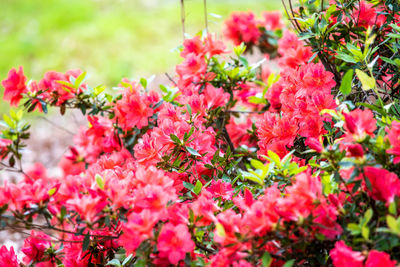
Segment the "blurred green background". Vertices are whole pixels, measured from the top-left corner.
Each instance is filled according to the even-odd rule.
[[[152,73],[161,73],[172,70],[180,60],[175,48],[181,44],[182,36],[180,17],[180,0],[0,0],[0,80],[5,78],[10,68],[22,65],[28,78],[39,80],[48,69],[63,72],[69,69],[79,68],[88,72],[90,76],[89,83],[94,86],[101,84],[114,87],[123,77],[134,78],[147,77]],[[210,31],[221,34],[222,23],[233,10],[252,10],[258,15],[264,10],[274,10],[281,9],[280,0],[207,0],[207,5]],[[186,32],[192,36],[204,28],[203,0],[185,0],[186,22]],[[220,18],[212,14],[219,14]]]

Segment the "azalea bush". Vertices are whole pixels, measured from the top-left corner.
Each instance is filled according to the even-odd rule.
[[[395,2],[333,1],[285,3],[293,27],[285,26],[280,12],[264,12],[260,18],[251,12],[234,12],[224,25],[225,40],[236,45],[229,51],[224,41],[206,32],[184,41],[180,53],[182,59],[168,85],[161,85],[158,91],[149,91],[150,80],[133,81],[124,78],[113,93],[102,86],[92,87],[86,81],[86,72],[74,70],[63,73],[48,71],[40,81],[27,80],[22,68],[12,69],[3,81],[4,99],[17,108],[3,118],[0,143],[1,168],[5,171],[19,173],[22,178],[16,183],[5,182],[0,188],[0,224],[3,230],[29,232],[20,252],[5,246],[0,248],[1,266],[345,266],[396,266],[400,258],[400,138],[400,107],[398,101],[398,69],[399,7]],[[24,118],[24,113],[57,111],[66,116],[71,109],[78,109],[87,118],[88,126],[82,127],[74,138],[74,143],[59,164],[63,176],[53,178],[39,162],[29,169],[23,165],[25,143],[29,137],[30,125]],[[259,55],[260,61],[252,62]]]

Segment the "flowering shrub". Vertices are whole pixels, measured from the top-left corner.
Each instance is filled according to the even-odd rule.
[[[46,113],[49,108],[57,108],[62,115],[69,109],[79,109],[87,118],[90,126],[81,128],[74,138],[74,144],[59,163],[64,175],[50,178],[41,164],[36,164],[30,171],[22,167],[24,141],[29,138],[30,125],[24,122],[22,109],[4,116],[0,142],[1,168],[22,174],[17,184],[5,182],[0,188],[0,221],[3,229],[30,229],[30,236],[24,241],[19,258],[13,248],[0,247],[0,266],[167,266],[171,265],[186,266],[396,266],[400,258],[400,179],[399,106],[397,98],[398,5],[390,1],[376,3],[331,1],[331,3],[309,2],[290,12],[301,38],[284,26],[279,13],[266,11],[259,20],[252,12],[235,13],[225,22],[224,35],[236,45],[230,52],[222,41],[207,33],[184,41],[181,53],[183,59],[169,85],[160,85],[161,92],[149,91],[146,78],[139,81],[122,80],[115,95],[101,87],[92,87],[85,82],[86,73],[76,69],[66,73],[48,72],[41,81],[27,81],[22,68],[11,70],[4,82],[4,99],[30,113],[35,110]],[[266,57],[256,64],[249,64],[246,53],[258,50]]]

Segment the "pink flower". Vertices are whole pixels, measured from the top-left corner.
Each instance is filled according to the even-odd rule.
[[[384,252],[376,251],[378,250],[371,250],[368,255],[367,262],[366,260],[365,267],[378,267],[382,266],[389,267],[395,267],[397,263],[395,260],[390,260],[390,255]]]
[[[223,183],[222,179],[216,180],[218,181],[213,180],[211,184],[207,189],[207,190],[213,194],[214,198],[216,198],[220,197],[224,200],[228,200],[232,198],[234,192],[232,187],[230,183],[224,182]]]
[[[280,29],[282,29],[284,26],[282,19],[282,16],[280,11],[266,11],[262,13],[262,14],[264,18],[264,28],[265,26],[266,30],[273,31]]]
[[[356,140],[362,140],[368,135],[372,137],[374,136],[374,132],[376,129],[376,121],[373,114],[371,110],[367,109],[367,110],[356,109],[348,113],[343,113],[345,120],[345,124],[344,128],[346,131],[346,136],[351,139],[353,138]]]
[[[118,243],[125,248],[128,253],[134,253],[141,243],[143,241],[153,236],[153,228],[158,221],[158,217],[153,214],[150,210],[144,210],[139,213],[131,213],[128,217],[128,221],[122,226],[123,234],[118,238]]]
[[[22,94],[26,93],[28,90],[26,84],[26,76],[24,75],[22,66],[20,66],[18,71],[14,68],[9,71],[7,79],[3,80],[2,84],[5,88],[3,100],[10,101],[11,106],[18,106],[19,103],[22,98]]]
[[[388,153],[395,155],[395,157],[393,163],[396,164],[400,162],[400,122],[394,121],[393,121],[390,128],[386,128],[387,136],[386,138],[388,139],[391,145],[391,148],[385,151]]]
[[[260,155],[267,155],[267,151],[271,150],[277,154],[282,157],[288,153],[287,149],[293,146],[298,130],[298,125],[294,119],[285,115],[281,117],[276,115],[272,113],[266,112],[263,118],[258,120],[256,123],[258,137],[260,141],[258,143],[260,149],[258,153]]]
[[[229,19],[225,21],[225,28],[224,33],[225,37],[229,39],[236,45],[238,45],[243,42],[253,44],[257,43],[259,38],[261,34],[257,26],[258,22],[256,21],[255,16],[252,12],[235,12],[231,14]]]
[[[12,246],[9,251],[6,246],[2,246],[0,249],[0,266],[9,267],[17,267],[21,266],[19,265],[17,257]]]
[[[360,252],[356,251],[353,251],[351,247],[347,246],[344,241],[337,241],[334,248],[330,252],[331,259],[332,257],[333,265],[336,267],[363,267],[364,256]]]
[[[38,86],[40,90],[45,91],[40,95],[45,98],[49,98],[53,95],[57,100],[56,105],[61,105],[66,101],[72,98],[86,88],[86,84],[81,84],[79,88],[77,89],[60,83],[60,81],[70,83],[71,77],[76,78],[83,72],[80,70],[71,70],[65,73],[58,72],[54,71],[50,71],[46,72],[43,78],[39,83]]]
[[[360,1],[359,4],[358,8],[355,8],[353,13],[352,16],[356,20],[357,24],[356,23],[357,26],[366,28],[375,26],[380,27],[386,20],[386,16],[382,14],[378,14],[379,9],[372,7],[375,6],[371,3],[367,3],[366,1]]]
[[[126,130],[136,127],[140,129],[148,125],[149,116],[150,117],[154,114],[154,110],[150,106],[150,104],[156,104],[155,99],[149,98],[147,94],[139,94],[139,85],[135,88],[128,88],[124,90],[122,98],[116,102],[114,110],[115,114],[116,121]]]
[[[8,149],[7,147],[13,143],[11,140],[7,139],[0,138],[0,159],[3,159],[8,153]]]
[[[21,250],[26,256],[23,261],[27,264],[32,261],[41,261],[43,256],[44,256],[45,251],[51,246],[51,241],[50,243],[51,238],[47,235],[41,232],[40,232],[33,230],[31,232],[31,236],[26,239],[25,240],[23,246]]]
[[[80,215],[82,219],[87,221],[91,223],[95,222],[98,218],[98,213],[100,213],[107,204],[107,202],[102,197],[89,194],[82,195],[80,194],[69,200],[66,203],[68,207],[75,211]]]
[[[184,259],[186,253],[194,250],[195,246],[194,242],[191,240],[191,236],[186,225],[182,224],[175,226],[170,223],[168,223],[163,226],[158,239],[158,243],[157,247],[160,252],[160,257],[168,257],[169,262],[172,264],[178,264],[179,261]]]
[[[372,190],[368,192],[373,199],[383,201],[387,203],[391,203],[394,199],[395,196],[400,196],[400,181],[396,174],[383,169],[372,167],[365,167],[364,170],[366,178],[368,178],[371,184]]]

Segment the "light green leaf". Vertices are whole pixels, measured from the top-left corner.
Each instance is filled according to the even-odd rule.
[[[196,195],[199,195],[201,191],[203,185],[202,184],[199,180],[196,182],[195,188],[194,186],[193,191]]]
[[[282,266],[285,267],[292,267],[294,265],[295,261],[296,260],[292,259],[288,261]]]
[[[186,150],[192,155],[197,156],[201,156],[198,151],[188,146],[186,146]]]
[[[96,182],[100,189],[104,190],[104,181],[103,177],[98,174],[96,174],[95,177]]]
[[[362,89],[367,91],[368,90],[375,88],[376,82],[374,78],[369,76],[369,75],[362,71],[358,69],[354,70],[356,71],[357,76],[359,79],[362,85]]]
[[[216,230],[217,234],[221,237],[225,237],[226,235],[225,229],[224,228],[222,224],[220,223],[216,223]]]
[[[399,232],[399,230],[397,228],[397,223],[396,219],[392,216],[391,215],[387,215],[386,217],[386,221],[388,226],[394,233],[398,234]]]
[[[272,258],[270,254],[267,252],[265,252],[262,257],[262,266],[264,267],[268,267],[270,266],[272,262]]]
[[[56,188],[52,188],[48,191],[48,195],[50,196],[54,195],[55,191],[56,193]]]
[[[108,261],[106,265],[121,266],[121,264],[119,260],[118,259],[114,259],[109,261]]]

